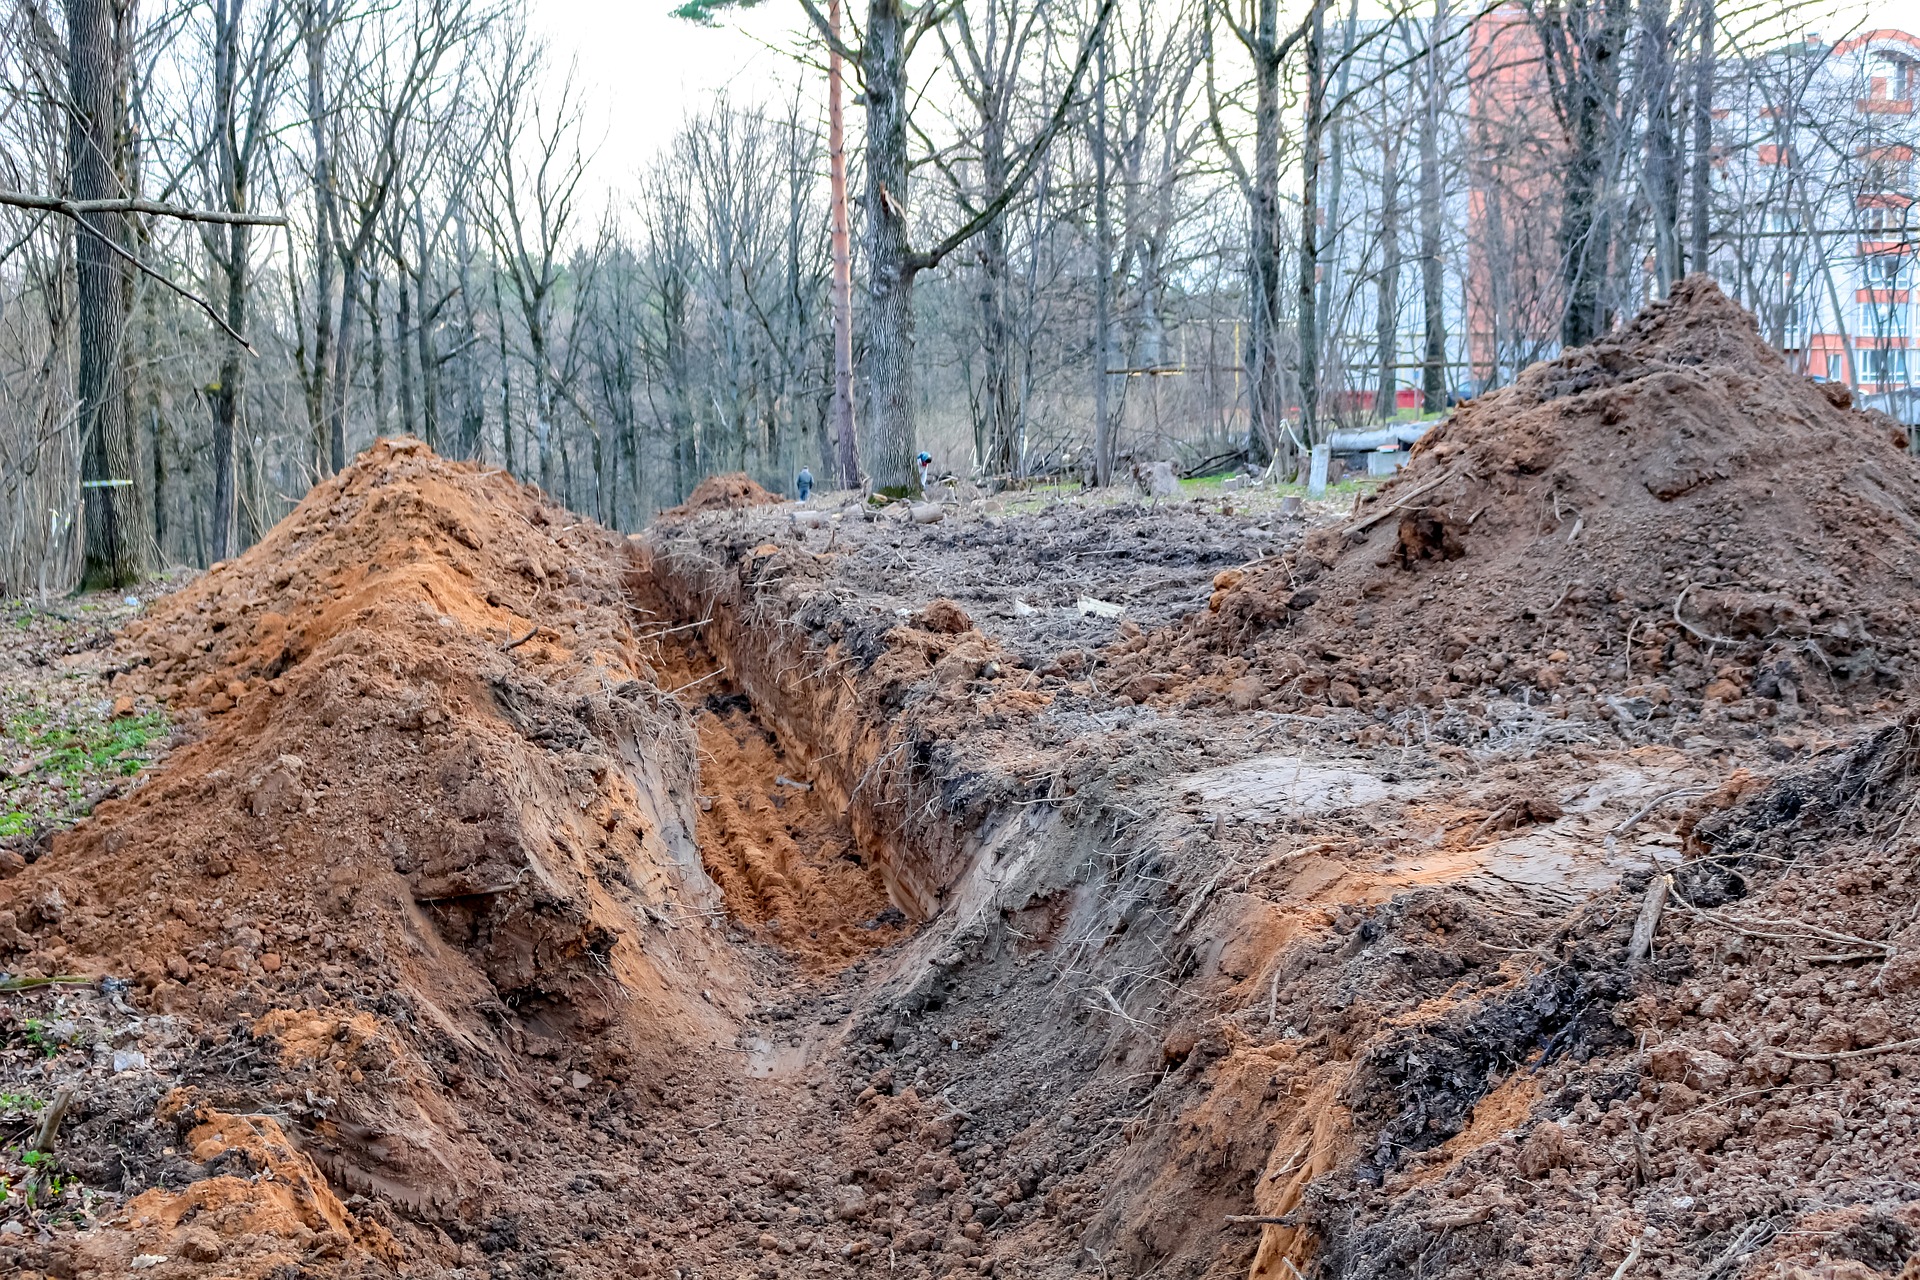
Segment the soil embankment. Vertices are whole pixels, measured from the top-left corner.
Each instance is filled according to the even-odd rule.
[[[1910,653],[1920,476],[1887,427],[1788,373],[1711,286],[1693,281],[1621,333],[1465,407],[1370,501],[1298,519],[1242,495],[1201,504],[957,508],[932,525],[846,507],[803,523],[764,492],[723,477],[640,539],[604,533],[502,476],[386,441],[318,490],[260,546],[158,605],[125,636],[115,691],[167,702],[190,740],[0,886],[0,962],[16,979],[92,978],[10,992],[0,1098],[66,1099],[53,1151],[75,1185],[10,1201],[0,1268],[58,1275],[787,1276],[1845,1277],[1916,1272],[1920,855]]]

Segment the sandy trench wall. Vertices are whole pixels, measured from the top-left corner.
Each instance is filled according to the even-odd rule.
[[[732,547],[710,527],[697,538],[676,538],[670,526],[635,544],[636,574],[668,602],[675,627],[697,624],[702,643],[794,759],[809,763],[811,783],[846,814],[860,847],[881,868],[892,901],[913,920],[928,920],[961,897],[975,899],[966,882],[985,850],[1011,838],[1017,828],[999,804],[1011,792],[1012,780],[963,761],[941,738],[942,719],[933,704],[996,657],[997,647],[969,627],[958,633],[934,631],[846,603],[808,580],[800,554],[770,545]]]

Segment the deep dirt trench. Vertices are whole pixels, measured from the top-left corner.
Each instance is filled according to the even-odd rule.
[[[847,505],[811,529],[742,479],[625,540],[501,476],[386,441],[316,491],[258,547],[158,603],[119,639],[105,692],[174,714],[181,740],[139,783],[0,878],[0,1153],[20,1186],[22,1140],[61,1096],[60,1184],[0,1202],[1,1273],[55,1275],[544,1277],[1065,1276],[1346,1280],[1589,1276],[1841,1280],[1920,1273],[1920,839],[1910,614],[1920,549],[1920,477],[1882,422],[1787,374],[1744,320],[1697,282],[1592,351],[1574,352],[1461,412],[1393,485],[1348,511],[1114,502],[958,509],[929,526]],[[1631,945],[1648,902],[1665,903],[1643,955]]]

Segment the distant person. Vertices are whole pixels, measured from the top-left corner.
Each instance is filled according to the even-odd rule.
[[[933,459],[929,452],[922,451],[917,455],[916,462],[920,486],[924,497],[929,494],[932,477],[931,470]]]
[[[810,468],[803,466],[796,477],[796,488],[799,500],[803,503],[807,502],[814,483]]]

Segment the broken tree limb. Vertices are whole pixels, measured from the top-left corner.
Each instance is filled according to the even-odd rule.
[[[44,1155],[51,1154],[55,1147],[60,1126],[73,1099],[73,1088],[63,1088],[56,1095],[44,1112],[34,1138],[33,1150]]]
[[[1297,1225],[1298,1219],[1293,1215],[1225,1215],[1225,1221],[1230,1224],[1249,1225],[1266,1225],[1289,1226]]]
[[[1890,1052],[1899,1052],[1920,1048],[1920,1039],[1909,1039],[1879,1045],[1843,1051],[1817,1053],[1777,1050],[1782,1056],[1794,1061],[1807,1062],[1829,1062],[1854,1059]]]
[[[1729,638],[1712,635],[1699,629],[1686,621],[1681,612],[1682,606],[1687,595],[1696,584],[1688,583],[1677,596],[1673,609],[1673,618],[1676,623],[1698,639],[1717,645],[1734,646],[1737,642]]]
[[[1629,967],[1637,966],[1650,956],[1655,936],[1666,901],[1672,887],[1671,877],[1660,873],[1648,885],[1629,945],[1627,959]]]
[[[1348,527],[1345,534],[1351,536],[1365,531],[1388,516],[1405,510],[1414,499],[1422,496],[1453,478],[1456,473],[1448,470],[1440,476],[1416,487],[1402,496],[1394,503]]]
[[[234,225],[287,226],[289,220],[285,216],[187,208],[144,199],[122,199],[74,200],[16,192],[0,191],[0,205],[60,214],[76,220],[87,214],[140,213],[188,221]]]
[[[1676,799],[1691,798],[1706,794],[1710,788],[1703,786],[1689,786],[1670,791],[1656,797],[1609,831],[1604,842],[1605,848],[1612,849],[1619,839],[1629,833],[1642,821],[1662,806]]]
[[[1611,1280],[1623,1280],[1633,1263],[1637,1261],[1642,1251],[1643,1241],[1642,1237],[1636,1236],[1628,1253],[1612,1274]]]
[[[1484,1224],[1492,1218],[1495,1207],[1486,1203],[1463,1210],[1436,1216],[1425,1221],[1422,1226],[1430,1230],[1442,1230]]]

